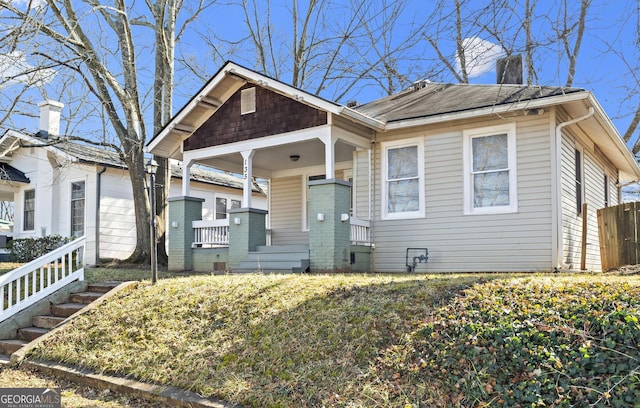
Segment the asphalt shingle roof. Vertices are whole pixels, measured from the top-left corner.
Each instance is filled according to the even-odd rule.
[[[425,82],[423,87],[417,86],[390,96],[382,98],[353,108],[364,114],[387,123],[392,122],[440,115],[510,104],[554,96],[584,91],[583,89],[545,86],[503,85],[453,84],[429,83]]]
[[[104,148],[64,140],[54,145],[55,147],[69,155],[77,158],[81,161],[84,162],[100,164],[115,167],[126,168],[126,164],[121,159],[118,153]]]
[[[121,159],[118,153],[107,149],[80,143],[65,140],[53,145],[68,155],[78,158],[81,161],[87,163],[94,163],[113,167],[126,168],[126,164]],[[227,173],[205,169],[197,167],[192,167],[190,171],[190,180],[226,187],[238,189],[242,189],[243,185],[242,180],[238,177]],[[182,167],[179,165],[171,165],[171,177],[182,178]],[[254,182],[253,189],[254,192],[265,193],[258,184]]]

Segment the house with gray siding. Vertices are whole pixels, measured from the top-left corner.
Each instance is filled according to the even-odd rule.
[[[640,179],[640,167],[593,94],[585,89],[513,84],[481,85],[420,82],[402,92],[361,105],[345,106],[321,98],[229,61],[223,66],[147,145],[148,152],[183,162],[181,194],[170,198],[170,246],[171,269],[280,270],[323,272],[369,271],[382,272],[447,272],[579,270],[601,270],[596,209],[620,203],[622,184]],[[231,210],[224,241],[194,244],[190,238],[196,228],[213,228],[198,218],[200,203],[193,197],[189,173],[198,164],[244,175],[244,192],[240,208]],[[268,182],[268,209],[257,209],[249,193],[254,177]]]

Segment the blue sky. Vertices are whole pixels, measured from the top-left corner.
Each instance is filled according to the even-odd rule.
[[[587,19],[587,27],[579,56],[574,86],[592,90],[621,133],[625,131],[639,102],[640,79],[635,77],[639,63],[640,0],[617,0],[612,7],[610,0],[593,0]],[[255,68],[255,51],[246,45],[234,48],[218,43],[222,51],[215,57],[196,31],[209,37],[218,36],[231,40],[239,40],[248,34],[240,7],[217,3],[192,25],[189,33],[178,46],[178,51],[199,65],[199,78],[181,71],[177,72],[174,112],[178,111],[183,105],[226,60],[233,60],[250,68]],[[410,27],[428,21],[424,31],[437,32],[434,14],[446,15],[452,11],[453,0],[407,0],[402,16],[389,37],[389,42],[396,45],[406,43]],[[434,64],[435,54],[432,47],[423,38],[401,54],[407,61],[399,61],[397,66],[407,80],[428,79],[441,82],[455,82],[454,76]],[[564,85],[566,73],[566,61],[559,45],[540,45],[534,55],[538,76],[535,82],[542,85]],[[290,62],[291,26],[290,20],[291,0],[274,0],[271,13],[281,63],[282,79],[287,80],[287,66]],[[562,16],[558,14],[560,0],[537,0],[534,35],[542,42],[553,35],[553,22]],[[142,92],[149,92],[152,62],[145,59],[152,58],[149,46],[153,39],[152,33],[144,29],[136,29],[136,42],[142,51],[139,57]],[[47,97],[59,100],[66,105],[63,116],[81,108],[83,103],[78,93],[58,91],[61,77],[57,75],[48,86],[42,87],[47,93]],[[353,88],[339,103],[354,99],[361,103],[384,96],[384,90],[364,80],[361,86]],[[516,21],[503,22],[489,19],[488,23],[501,27],[504,43],[512,44],[516,53],[522,38],[522,26]],[[330,30],[344,22],[345,15],[340,12],[350,0],[336,0],[322,23]],[[463,18],[473,19],[490,0],[467,0],[464,4]],[[479,44],[496,43],[495,39],[476,29],[471,29],[464,33],[471,43]],[[491,69],[471,79],[471,83],[495,83],[494,61],[489,57],[486,65]],[[451,57],[456,49],[453,37],[442,32],[438,43],[443,53]],[[79,130],[87,128],[87,133],[100,132],[87,127],[102,127],[99,121],[85,121],[71,128]],[[379,10],[384,0],[376,0],[365,3],[368,12]],[[337,84],[320,95],[332,100],[342,84]],[[360,49],[354,59],[361,60],[372,55],[371,49]],[[19,63],[30,63],[29,44],[23,44],[17,51],[25,51],[25,59]],[[37,126],[37,121],[26,117],[22,123],[25,128]],[[524,0],[505,2],[516,8],[522,8]],[[259,2],[261,8],[258,12],[262,22],[265,18],[264,2]],[[579,0],[568,0],[575,13],[578,9]],[[142,2],[132,2],[133,7],[145,7]],[[485,47],[484,55],[492,54],[491,49]],[[35,95],[31,99],[36,103],[42,96]],[[23,3],[27,0],[13,0],[14,5]],[[4,87],[3,93],[11,91],[11,87]],[[2,75],[2,61],[0,57],[0,75]],[[143,104],[149,106],[148,98]],[[153,129],[148,122],[147,129]]]
[[[639,59],[640,0],[617,0],[614,7],[610,0],[594,0],[587,16],[587,27],[579,54],[576,74],[573,86],[582,87],[594,93],[621,133],[625,131],[638,104],[640,78],[632,76],[633,67],[637,67]],[[557,46],[541,46],[534,56],[538,75],[536,83],[542,85],[564,85],[566,77],[566,62],[560,59],[563,51]],[[437,1],[408,1],[402,23],[396,26],[392,40],[399,44],[406,40],[406,33],[411,25],[428,20],[438,6]],[[244,17],[238,9],[229,7],[223,12],[212,10],[211,16],[206,18],[207,24],[217,33],[228,33],[237,40],[247,33],[242,30]],[[541,39],[552,35],[552,20],[563,17],[557,13],[558,0],[538,0],[536,8],[536,36]],[[279,38],[290,38],[290,20],[288,13],[290,2],[280,2],[281,6],[273,5],[271,11]],[[385,96],[383,89],[367,86],[354,93],[351,98],[363,102]],[[425,78],[437,81],[456,82],[452,75],[441,74],[431,78],[426,72],[421,73],[414,67],[407,67],[407,72],[415,80]],[[495,83],[495,60],[489,59],[486,65],[491,69],[471,79],[471,83]],[[227,57],[250,67],[255,58],[251,51],[237,53]],[[475,10],[487,4],[488,0],[471,0],[463,3],[468,16],[473,16]],[[433,49],[423,43],[415,46],[413,52],[421,57],[434,57]],[[505,35],[506,41],[517,41],[516,36],[522,36],[521,28],[511,23],[504,28],[513,32]],[[455,45],[452,38],[442,38],[443,52],[453,54]],[[222,60],[211,60],[205,65],[210,75],[218,69]],[[496,40],[480,33],[474,41],[492,42]],[[568,0],[576,13],[579,9],[579,0]],[[523,1],[511,1],[517,7],[522,7]],[[444,4],[451,8],[454,1],[446,0]],[[369,2],[369,7],[375,7],[376,2]],[[332,99],[329,92],[324,96]],[[283,40],[284,48],[289,44]]]

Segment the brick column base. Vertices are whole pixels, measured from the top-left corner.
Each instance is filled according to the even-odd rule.
[[[250,251],[255,251],[257,247],[266,245],[266,228],[265,223],[267,211],[253,208],[238,208],[229,210],[229,264],[231,268],[238,266],[241,261],[245,259]]]
[[[205,200],[200,198],[182,196],[168,199],[169,213],[168,228],[167,232],[168,238],[168,269],[171,271],[182,271],[191,270],[193,266],[192,253],[193,234],[192,221],[198,220],[202,220],[202,204]]]
[[[328,180],[318,180],[308,182],[310,195],[308,220],[309,228],[310,272],[350,272],[350,225],[349,216],[351,183],[341,180],[332,179]]]

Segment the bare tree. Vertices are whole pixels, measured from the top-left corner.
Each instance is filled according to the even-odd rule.
[[[468,83],[474,66],[479,63],[478,56],[483,57],[486,52],[476,52],[484,41],[488,41],[500,49],[502,54],[509,55],[519,53],[523,53],[526,70],[527,85],[535,85],[540,77],[535,62],[542,53],[553,52],[554,48],[562,49],[558,59],[560,65],[566,66],[567,76],[561,83],[568,87],[573,85],[579,53],[587,24],[591,0],[582,0],[577,11],[574,4],[563,0],[561,4],[543,4],[536,0],[492,0],[483,7],[474,7],[476,3],[465,0],[455,0],[452,9],[447,2],[440,3],[436,24],[431,24],[424,33],[425,38],[429,43],[437,57],[435,62],[447,67],[449,75],[458,82]],[[558,65],[557,73],[563,71]],[[455,39],[455,44],[451,44],[451,38]]]
[[[101,140],[87,141],[116,148],[128,168],[132,185],[136,220],[137,245],[129,261],[138,262],[149,260],[150,231],[147,223],[150,218],[150,204],[145,190],[144,147],[147,132],[143,118],[145,93],[139,90],[146,62],[139,63],[139,53],[150,51],[136,49],[134,30],[138,28],[154,30],[156,40],[151,44],[156,54],[153,82],[153,128],[156,132],[171,116],[173,81],[174,72],[173,68],[175,41],[186,28],[211,2],[200,1],[196,8],[188,11],[189,15],[180,28],[176,27],[177,17],[184,4],[181,0],[149,0],[145,2],[151,14],[151,21],[139,10],[131,10],[123,0],[115,0],[113,4],[105,4],[96,0],[70,1],[46,0],[46,5],[29,6],[25,10],[10,2],[0,1],[0,9],[9,14],[8,20],[19,22],[5,35],[8,44],[19,44],[27,33],[43,44],[37,54],[83,85],[96,104],[95,112],[103,116],[110,126],[111,131]],[[161,168],[159,181],[167,192],[169,187],[168,166],[166,160],[160,160]],[[111,134],[115,135],[117,143],[111,143],[107,138]],[[160,206],[159,212],[164,215],[164,206]]]
[[[384,93],[396,91],[399,84],[407,82],[407,71],[411,65],[404,62],[417,60],[415,52],[420,36],[421,24],[415,24],[406,10],[409,0],[365,2],[354,0],[335,2],[327,0],[291,1],[284,5],[274,1],[242,0],[231,4],[241,12],[243,28],[241,36],[236,38],[202,28],[201,35],[207,43],[213,60],[220,61],[233,59],[274,78],[314,94],[322,95],[333,100],[340,100],[357,94],[364,83],[382,88]],[[195,61],[188,61],[196,75],[207,70]]]
[[[561,30],[558,30],[558,37],[562,42],[569,63],[567,77],[565,84],[566,87],[571,87],[574,80],[577,60],[585,30],[586,20],[588,10],[591,4],[591,0],[582,0],[580,4],[580,11],[577,21],[571,21],[569,17],[569,11],[566,0],[563,1],[563,14]],[[575,39],[572,45],[570,42],[570,35],[575,32]]]

